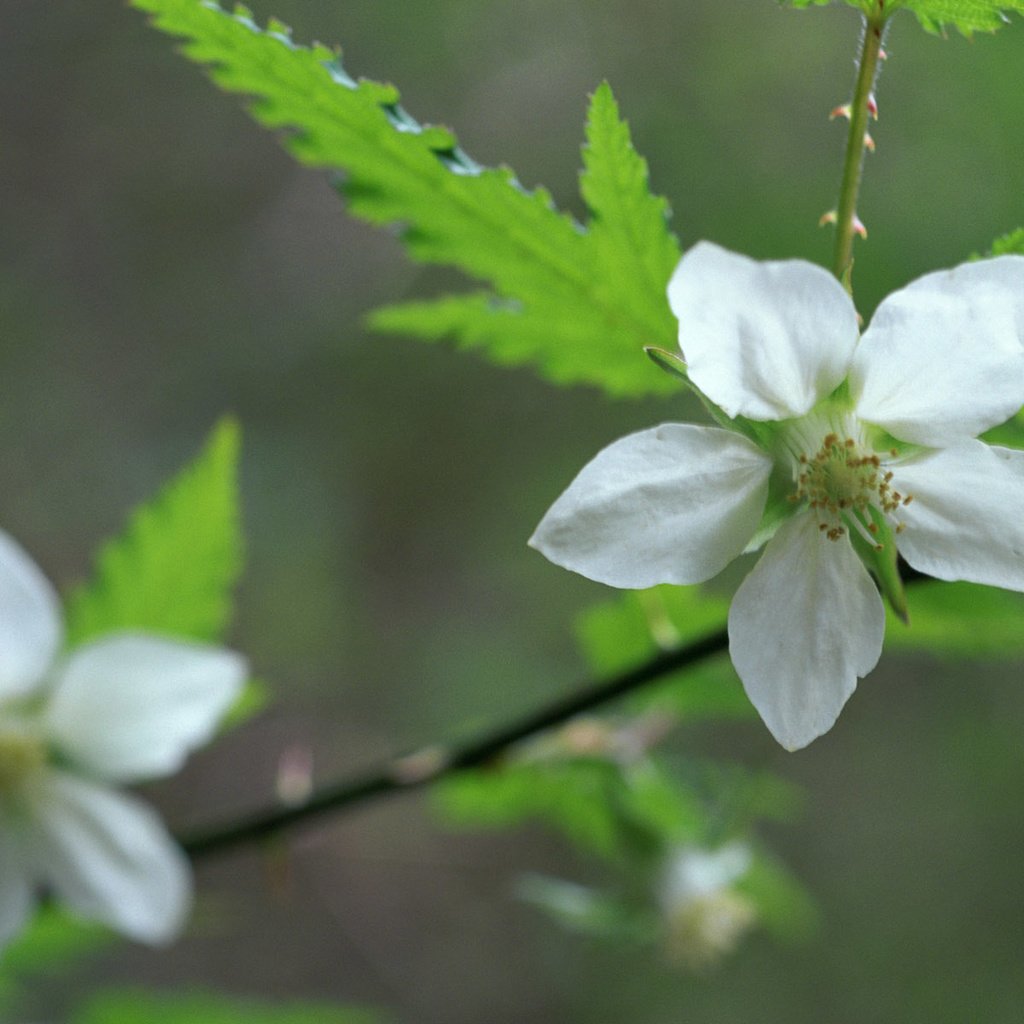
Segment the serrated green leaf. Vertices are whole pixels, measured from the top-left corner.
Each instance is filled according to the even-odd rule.
[[[584,188],[595,210],[591,231],[556,210],[545,190],[526,191],[508,168],[484,169],[464,154],[448,130],[421,126],[399,107],[397,89],[368,81],[355,82],[342,69],[337,54],[322,47],[298,47],[279,29],[261,33],[247,14],[231,14],[199,0],[132,0],[135,6],[152,13],[158,29],[186,38],[185,55],[210,67],[214,81],[228,91],[255,96],[252,114],[267,127],[289,130],[286,145],[305,164],[344,171],[343,189],[353,214],[380,225],[398,225],[410,255],[421,261],[455,266],[488,285],[494,302],[476,296],[387,310],[372,319],[373,325],[430,339],[453,331],[465,346],[480,348],[501,363],[531,364],[549,381],[596,385],[615,395],[670,394],[676,385],[655,371],[643,355],[644,345],[673,346],[676,330],[664,292],[676,258],[676,246],[665,221],[665,204],[647,193],[646,166],[634,153],[607,86],[597,90],[592,107]]]
[[[250,1000],[211,994],[157,994],[139,991],[111,991],[91,998],[73,1017],[74,1024],[374,1024],[381,1019],[367,1011],[320,1004],[282,1004],[256,1003]]]
[[[151,500],[135,510],[123,532],[101,548],[92,579],[70,595],[67,605],[67,636],[70,647],[110,631],[135,628],[205,641],[218,640],[227,624],[231,610],[231,592],[242,566],[242,539],[239,521],[237,471],[240,437],[237,422],[227,417],[216,426],[202,452]]]
[[[968,36],[977,31],[995,31],[1008,21],[1007,12],[1024,13],[1024,0],[895,0],[896,6],[912,11],[926,30],[938,33],[951,26]]]
[[[693,587],[679,587],[664,585],[645,591],[628,591],[588,610],[577,620],[576,629],[581,648],[594,671],[602,675],[610,675],[646,660],[661,651],[675,649],[721,628],[728,614],[728,602]],[[630,701],[633,708],[668,710],[690,721],[710,717],[740,718],[754,717],[755,713],[727,656],[723,654],[668,676],[658,683],[645,688]]]
[[[1024,13],[1024,0],[889,0],[884,9],[890,15],[901,9],[912,12],[924,28],[930,32],[941,33],[947,27],[954,27],[967,37],[976,31],[995,31],[1008,21],[1008,12]],[[878,16],[880,7],[879,0],[844,0],[848,4],[871,16]],[[812,5],[825,6],[834,0],[781,0],[795,8],[805,8]]]
[[[645,344],[658,344],[659,337],[674,338],[677,329],[666,299],[666,285],[680,258],[677,240],[667,228],[670,213],[667,201],[650,193],[647,163],[633,148],[628,124],[622,119],[610,86],[605,82],[598,87],[591,100],[586,129],[586,144],[583,149],[584,170],[580,182],[581,194],[591,212],[584,248],[591,256],[595,276],[607,291],[607,304],[628,312],[636,324],[647,323],[651,337]]]
[[[368,324],[374,331],[412,336],[425,340],[453,339],[461,348],[484,350],[490,359],[499,365],[518,366],[530,362],[538,351],[549,345],[553,335],[541,316],[525,315],[521,307],[486,293],[472,293],[419,302],[400,303],[375,310],[367,318]],[[553,383],[575,383],[578,379],[574,360],[555,358],[547,362],[544,374]],[[575,351],[584,341],[587,327],[582,324],[564,324],[561,336],[565,352]]]
[[[922,650],[945,656],[1013,658],[1024,655],[1024,594],[963,582],[926,581],[914,586],[910,599],[910,627],[895,620],[889,622],[886,635],[888,645],[894,649]]]

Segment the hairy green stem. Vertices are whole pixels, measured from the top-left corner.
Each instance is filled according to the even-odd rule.
[[[879,68],[883,39],[888,18],[885,8],[885,0],[878,0],[875,14],[865,15],[863,35],[853,98],[850,105],[849,129],[838,203],[836,211],[836,233],[833,266],[834,274],[849,285],[849,273],[852,263],[853,238],[857,231],[857,204],[862,176],[863,162],[874,88]]]

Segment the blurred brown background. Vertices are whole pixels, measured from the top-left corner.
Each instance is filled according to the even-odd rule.
[[[352,221],[322,175],[303,170],[134,12],[116,3],[0,0],[0,341],[1,521],[63,586],[83,576],[97,543],[195,451],[218,414],[235,411],[245,428],[244,491],[250,555],[232,641],[274,687],[274,708],[196,759],[182,778],[150,791],[179,829],[268,801],[281,752],[309,745],[322,780],[418,745],[502,720],[568,690],[584,671],[570,635],[574,614],[607,592],[550,565],[524,545],[540,514],[586,459],[622,432],[688,414],[677,402],[613,403],[590,391],[564,392],[440,347],[365,335],[360,316],[381,303],[462,285],[454,275],[412,266],[393,237]],[[758,724],[707,730],[679,741],[783,772],[809,790],[804,820],[769,837],[820,900],[824,924],[810,944],[787,949],[756,935],[720,971],[699,979],[675,973],[653,957],[567,938],[511,896],[515,873],[524,868],[593,875],[544,832],[451,836],[435,825],[421,796],[402,797],[299,834],[277,860],[244,850],[201,866],[203,901],[191,935],[167,953],[125,948],[38,996],[38,1018],[59,1019],[74,995],[110,981],[209,986],[251,996],[324,998],[386,1006],[408,1024],[767,1022],[849,1024],[1019,1024],[1023,999],[1024,706],[1019,666],[969,666],[892,656],[861,687],[832,734],[796,756],[782,753]],[[301,41],[341,42],[350,73],[395,81],[417,118],[451,125],[478,161],[511,164],[526,184],[545,183],[563,206],[580,212],[575,186],[587,92],[608,77],[686,246],[703,237],[755,255],[828,259],[830,235],[815,222],[834,203],[844,132],[826,113],[849,95],[859,20],[848,8],[794,13],[768,0],[345,0],[266,0],[255,13],[282,17]],[[855,268],[861,309],[923,271],[953,264],[1024,221],[1022,23],[970,42],[929,38],[904,14],[894,24],[860,213],[871,231]]]

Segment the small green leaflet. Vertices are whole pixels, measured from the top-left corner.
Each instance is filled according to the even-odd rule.
[[[152,499],[135,510],[123,532],[100,549],[93,578],[70,595],[67,606],[68,644],[72,647],[109,631],[135,628],[204,641],[218,640],[227,624],[231,610],[231,592],[242,567],[242,538],[240,529],[237,472],[240,437],[238,424],[228,417],[215,426],[202,452]]]
[[[304,164],[344,171],[343,190],[352,213],[377,225],[399,225],[408,252],[419,261],[455,266],[487,286],[486,292],[393,306],[370,317],[374,328],[431,339],[453,335],[462,346],[480,349],[497,363],[532,366],[546,379],[561,384],[591,384],[619,396],[672,393],[677,385],[650,365],[643,353],[644,346],[674,347],[677,330],[664,291],[680,253],[668,226],[666,202],[648,192],[646,164],[635,152],[608,85],[599,86],[591,103],[581,189],[593,215],[586,229],[555,209],[545,190],[526,191],[508,168],[484,169],[463,153],[449,130],[420,125],[400,107],[397,89],[365,80],[356,83],[342,69],[338,54],[321,46],[306,48],[292,43],[284,26],[275,21],[262,33],[244,7],[232,14],[201,0],[131,0],[135,6],[152,13],[157,29],[186,38],[185,55],[210,67],[213,80],[225,90],[257,97],[250,111],[264,126],[287,130],[286,146]]]
[[[1009,20],[1007,12],[1024,13],[1024,0],[889,0],[884,9],[888,16],[902,8],[914,13],[923,27],[930,32],[940,33],[948,26],[954,27],[967,37],[976,31],[995,31]],[[845,0],[846,3],[859,9],[869,16],[879,16],[880,0]],[[803,8],[813,5],[824,6],[833,0],[781,0],[791,6]]]
[[[366,1011],[319,1004],[286,1004],[256,1003],[250,1000],[219,995],[167,993],[161,995],[138,991],[111,991],[94,997],[72,1017],[73,1024],[375,1024],[380,1018]]]

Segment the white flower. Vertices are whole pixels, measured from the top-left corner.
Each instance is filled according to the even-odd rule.
[[[730,655],[751,699],[775,737],[789,749],[798,749],[831,728],[843,705],[880,656],[884,629],[884,606],[862,558],[885,580],[884,565],[894,566],[894,544],[912,567],[930,576],[1024,590],[1024,452],[986,445],[975,437],[1016,413],[1024,403],[1024,257],[1005,256],[926,275],[884,300],[861,338],[853,305],[842,286],[823,269],[802,261],[759,263],[702,242],[685,254],[668,287],[690,380],[720,412],[724,428],[669,423],[625,437],[597,454],[550,509],[529,542],[554,562],[598,581],[624,588],[697,583],[716,575],[735,557],[768,541],[764,554],[736,593],[729,615]]]
[[[757,915],[753,902],[732,887],[751,869],[753,858],[748,847],[740,843],[731,843],[714,851],[688,845],[674,851],[668,861],[661,883],[659,896],[666,927],[666,951],[671,959],[693,969],[705,967],[734,949],[741,936],[755,923]]]
[[[10,537],[0,531],[0,947],[20,930],[32,909],[36,889],[41,887],[82,917],[99,920],[133,938],[153,944],[168,941],[180,931],[192,897],[188,863],[153,811],[141,802],[108,786],[166,776],[179,768],[189,751],[209,738],[247,676],[244,658],[227,650],[135,633],[115,633],[60,656],[62,627],[58,597],[33,561]]]

